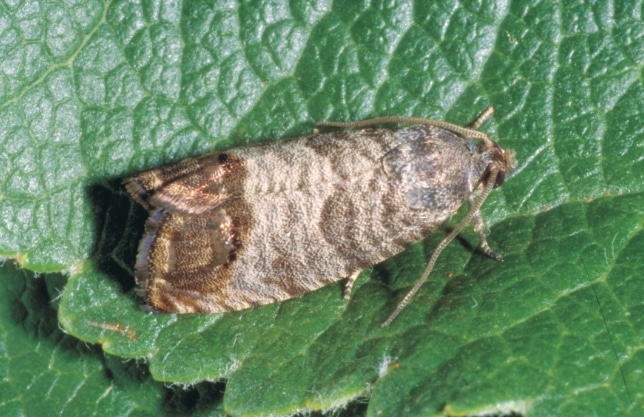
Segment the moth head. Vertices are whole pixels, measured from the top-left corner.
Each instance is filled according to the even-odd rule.
[[[504,182],[506,176],[510,176],[513,172],[517,165],[516,154],[513,150],[506,150],[502,148],[494,141],[488,137],[483,139],[486,148],[490,155],[490,160],[483,178],[483,183],[487,183],[487,182],[492,170],[496,170],[497,174],[495,179],[494,188],[500,187]]]

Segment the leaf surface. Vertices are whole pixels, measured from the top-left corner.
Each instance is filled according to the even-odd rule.
[[[640,415],[644,411],[643,344],[644,151],[643,106],[644,25],[638,17],[642,2],[564,5],[560,2],[285,2],[260,0],[249,2],[78,2],[72,6],[26,2],[4,9],[0,55],[0,253],[30,271],[47,274],[42,280],[6,264],[2,272],[7,303],[2,310],[5,382],[12,387],[1,402],[9,411],[35,415],[43,405],[61,414],[81,384],[90,403],[108,401],[115,414],[154,413],[171,408],[157,382],[128,374],[111,382],[105,376],[121,358],[145,359],[154,380],[197,385],[189,393],[208,391],[200,381],[227,380],[223,403],[209,402],[200,411],[236,415],[286,415],[305,410],[337,410],[357,398],[368,397],[368,405],[344,411],[372,416],[459,415],[513,412],[528,416]],[[464,212],[430,238],[360,275],[349,304],[342,300],[341,282],[288,302],[222,315],[151,315],[140,311],[134,291],[133,266],[147,212],[129,199],[120,183],[124,177],[201,153],[309,133],[319,120],[357,120],[384,115],[420,116],[466,125],[489,104],[495,107],[495,117],[483,127],[505,148],[516,150],[519,164],[513,176],[490,196],[483,209],[491,245],[505,256],[499,264],[477,250],[477,235],[469,229],[446,249],[427,283],[390,327],[379,327],[419,276],[432,251]],[[57,347],[76,343],[52,328],[46,333],[24,330],[21,317],[44,317],[42,304],[15,302],[19,288],[59,279],[61,270],[69,276],[56,309],[61,327],[81,341],[100,344],[109,360],[91,351]],[[60,384],[32,381],[54,379],[50,358],[65,364]],[[52,400],[36,404],[10,393],[24,390]],[[134,384],[145,393],[140,400],[127,391]],[[32,377],[10,371],[19,368]]]

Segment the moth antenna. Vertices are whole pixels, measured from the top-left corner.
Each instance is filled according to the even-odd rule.
[[[400,123],[420,124],[438,127],[458,134],[467,138],[483,139],[486,143],[492,142],[488,135],[477,130],[493,113],[493,107],[489,107],[481,113],[469,127],[465,127],[442,121],[414,117],[394,116],[381,117],[355,122],[346,122],[324,121],[316,123],[316,126],[324,126],[346,128],[360,128],[379,124]]]
[[[489,178],[478,200],[471,206],[467,215],[441,242],[434,251],[420,278],[419,278],[414,286],[405,296],[393,312],[380,326],[385,327],[391,323],[400,313],[424,283],[433,269],[438,257],[445,248],[469,223],[480,209],[482,205],[492,190],[494,186],[498,172],[498,168],[492,164]]]
[[[494,108],[492,107],[487,107],[469,126],[469,128],[474,130],[478,130],[483,123],[494,113]]]

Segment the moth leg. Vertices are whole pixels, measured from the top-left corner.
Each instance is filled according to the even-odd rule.
[[[498,261],[502,261],[503,259],[501,254],[493,250],[489,245],[486,238],[485,230],[485,226],[480,210],[478,210],[474,215],[472,220],[473,228],[477,233],[479,237],[479,245],[482,250],[489,256],[493,258]]]
[[[351,296],[351,291],[353,286],[361,271],[362,270],[357,270],[349,277],[346,284],[345,285],[343,298],[346,300],[349,300]]]

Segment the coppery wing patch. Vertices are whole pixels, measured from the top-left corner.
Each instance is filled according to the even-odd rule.
[[[211,210],[227,198],[244,193],[240,188],[243,180],[244,169],[240,160],[225,153],[218,153],[187,159],[176,164],[145,172],[129,178],[124,181],[127,190],[137,202],[149,208],[162,208],[168,211],[192,214],[199,214]]]

